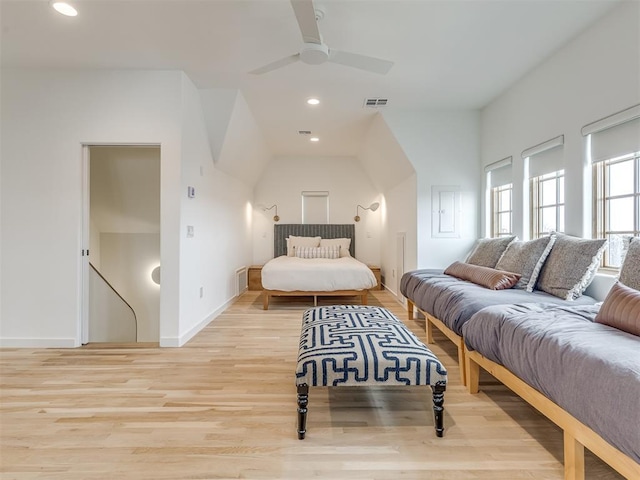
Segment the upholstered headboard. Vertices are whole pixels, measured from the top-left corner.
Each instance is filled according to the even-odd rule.
[[[355,224],[274,224],[274,257],[282,256],[287,254],[286,239],[289,235],[310,237],[319,236],[326,239],[343,238],[351,238],[350,251],[351,256],[355,257]]]

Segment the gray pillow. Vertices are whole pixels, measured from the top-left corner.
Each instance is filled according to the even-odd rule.
[[[520,288],[532,293],[543,265],[548,256],[551,251],[556,239],[555,235],[552,235],[528,241],[520,241],[516,240],[509,244],[496,265],[496,269],[510,272],[520,274],[521,278],[515,286],[515,288]]]
[[[513,236],[479,239],[474,249],[464,263],[494,268],[507,247],[516,237]]]
[[[620,282],[627,286],[636,290],[640,290],[640,237],[635,237],[630,240],[626,254],[624,258],[619,277]]]
[[[537,288],[550,294],[568,300],[574,300],[581,296],[593,279],[600,263],[601,258],[607,243],[607,239],[587,239],[556,233],[556,240],[538,278]]]

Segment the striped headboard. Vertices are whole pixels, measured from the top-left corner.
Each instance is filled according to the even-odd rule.
[[[287,254],[286,243],[286,238],[291,235],[294,236],[301,236],[310,237],[319,236],[326,239],[343,238],[351,238],[350,251],[351,256],[355,257],[355,224],[274,224],[274,257],[282,256]]]

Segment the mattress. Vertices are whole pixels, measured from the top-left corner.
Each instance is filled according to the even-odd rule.
[[[442,270],[425,269],[405,273],[401,279],[401,293],[412,302],[421,310],[437,318],[458,335],[462,335],[462,326],[477,312],[483,308],[494,305],[544,302],[560,305],[584,305],[593,304],[597,301],[591,297],[584,295],[575,300],[568,301],[537,290],[530,292],[520,289],[491,290],[468,281],[461,280],[455,277],[444,274]]]
[[[268,290],[316,292],[329,292],[341,290],[364,290],[374,288],[377,284],[376,278],[368,266],[352,257],[344,257],[336,259],[307,259],[295,257],[279,256],[267,262],[262,269],[262,282],[263,288]]]
[[[463,336],[468,349],[477,351],[485,357],[505,367],[529,385],[543,394],[628,456],[640,464],[640,337],[594,322],[599,305],[569,307],[543,304],[488,307],[477,313],[463,326]]]

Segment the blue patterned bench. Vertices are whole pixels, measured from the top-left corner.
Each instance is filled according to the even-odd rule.
[[[309,386],[428,385],[432,387],[436,436],[443,437],[443,407],[447,378],[447,371],[435,355],[398,319],[385,308],[351,305],[310,308],[304,312],[296,373],[298,408],[298,438],[303,440],[306,432],[306,421]]]

